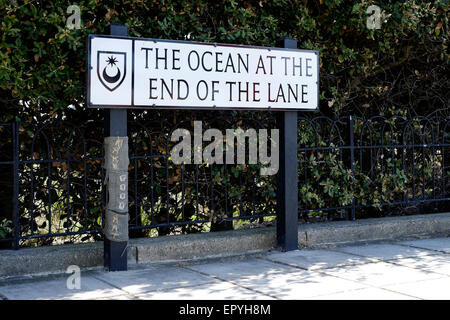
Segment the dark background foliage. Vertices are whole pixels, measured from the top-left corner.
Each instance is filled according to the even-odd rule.
[[[294,1],[285,0],[269,1],[109,1],[81,0],[76,3],[81,9],[81,29],[68,30],[66,20],[71,14],[66,12],[71,1],[20,1],[0,0],[1,38],[0,96],[2,105],[1,121],[17,118],[41,120],[51,117],[78,119],[98,119],[98,110],[86,110],[84,103],[86,40],[87,34],[105,34],[110,23],[119,22],[128,26],[130,36],[189,40],[274,46],[279,37],[288,36],[298,39],[298,48],[313,49],[320,51],[321,113],[333,116],[353,113],[364,116],[398,114],[409,115],[436,113],[446,115],[449,98],[448,1],[352,1],[348,0]],[[370,4],[378,4],[385,14],[379,30],[366,28],[367,8]]]

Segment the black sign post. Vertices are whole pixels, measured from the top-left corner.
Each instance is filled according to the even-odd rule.
[[[280,157],[279,155],[280,163],[279,170],[277,174],[277,246],[284,251],[289,251],[298,249],[298,174],[297,170],[298,166],[297,141],[297,111],[279,111],[277,117],[277,124],[280,131]],[[285,37],[278,40],[278,47],[297,49],[297,40],[287,37]]]
[[[123,271],[127,270],[127,241],[113,241],[105,237],[104,242],[104,268],[110,271]],[[105,109],[104,118],[105,123],[104,134],[105,137],[127,137],[127,109]],[[110,35],[121,36],[127,36],[127,27],[119,24],[112,24],[110,27]]]

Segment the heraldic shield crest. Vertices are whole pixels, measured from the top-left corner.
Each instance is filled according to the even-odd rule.
[[[97,71],[98,77],[103,86],[110,91],[114,91],[116,89],[121,85],[124,80],[126,76],[126,52],[101,51],[97,51]]]

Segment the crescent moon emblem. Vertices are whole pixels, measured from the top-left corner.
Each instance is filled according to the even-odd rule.
[[[117,68],[117,70],[118,70],[116,75],[111,77],[106,73],[106,67],[105,67],[102,74],[105,81],[109,83],[114,83],[118,81],[120,79],[121,75],[120,69]]]

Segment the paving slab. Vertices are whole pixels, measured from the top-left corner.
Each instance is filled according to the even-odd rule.
[[[435,273],[419,270],[407,267],[384,262],[377,262],[379,263],[374,263],[345,267],[340,267],[332,269],[321,270],[326,274],[368,285],[378,287],[419,281],[424,280],[430,280],[442,277],[442,275]]]
[[[270,254],[265,257],[265,259],[278,262],[308,270],[316,270],[344,266],[368,263],[373,262],[377,262],[378,260],[366,257],[361,257],[346,253],[328,250],[296,250],[288,252],[279,252]]]
[[[197,270],[233,283],[238,285],[275,298],[282,299],[302,299],[323,294],[366,287],[365,285],[315,272],[301,270],[287,266],[279,265],[266,261],[257,259],[253,259],[252,264],[247,261],[242,261],[238,263],[219,263],[189,267]]]
[[[153,291],[165,289],[194,286],[218,281],[212,278],[190,270],[180,267],[157,266],[142,270],[134,270],[114,272],[99,272],[93,275],[98,279],[102,280],[111,285],[120,288],[124,291],[133,295]]]
[[[248,278],[235,279],[235,283],[259,292],[281,299],[287,299],[292,300],[305,299],[326,294],[334,293],[368,287],[363,284],[319,273],[306,271],[301,271],[293,273],[274,275],[256,279]]]
[[[352,290],[319,296],[316,296],[308,299],[321,300],[419,300],[419,298],[391,291],[372,287],[367,288]]]
[[[227,282],[218,281],[216,282],[193,287],[177,288],[169,290],[154,291],[140,294],[136,296],[141,299],[156,300],[238,300],[272,300],[272,297],[250,290],[238,286]]]
[[[353,254],[355,255],[373,258],[381,260],[388,260],[404,258],[417,257],[421,256],[437,254],[437,252],[429,250],[393,244],[368,244],[366,245],[348,246],[335,248],[336,251],[341,252]]]
[[[405,266],[412,268],[428,271],[444,275],[450,276],[450,255],[442,254],[444,255],[438,255],[426,256],[411,258],[401,259],[388,261],[392,263]]]
[[[450,253],[450,238],[446,237],[448,238],[435,238],[418,240],[408,241],[399,242],[399,244],[421,248],[435,250],[447,253]]]
[[[124,292],[91,276],[81,276],[81,289],[67,289],[67,277],[62,277],[57,279],[36,281],[5,285],[0,287],[0,294],[11,300],[54,300],[69,299],[80,300],[100,298],[106,298],[123,294]]]
[[[387,289],[398,292],[404,294],[412,295],[418,297],[422,299],[433,300],[450,300],[450,278],[447,277],[443,278],[424,281],[414,282],[400,285],[390,286],[386,286]]]
[[[298,269],[293,267],[288,266],[261,259],[249,259],[245,260],[235,261],[220,262],[198,265],[189,266],[188,268],[205,274],[223,279],[230,280],[246,277],[256,278],[261,277],[263,278],[273,274],[288,273],[298,271]]]

